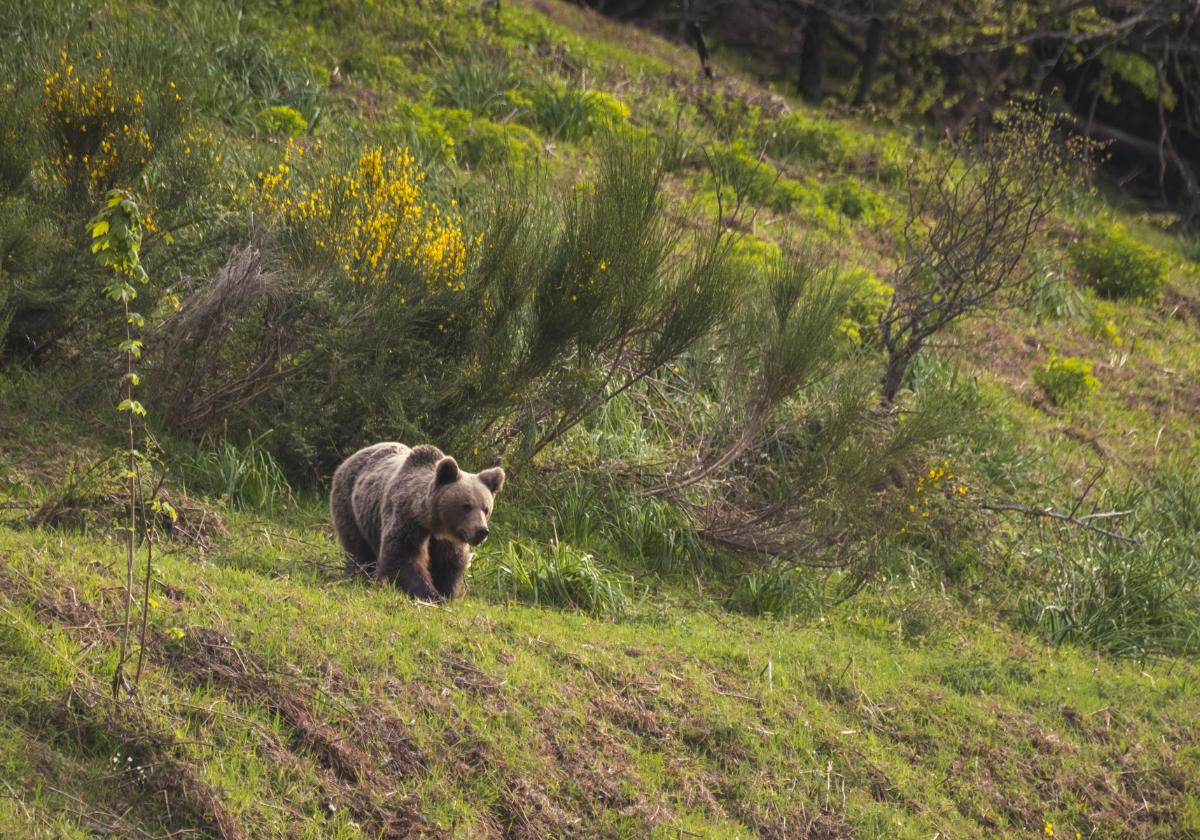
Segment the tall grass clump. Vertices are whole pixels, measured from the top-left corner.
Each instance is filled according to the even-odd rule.
[[[734,607],[748,615],[771,617],[779,619],[811,613],[820,607],[822,600],[820,588],[810,574],[792,567],[772,567],[765,569],[751,571],[741,577],[734,589],[731,601]]]
[[[556,539],[546,547],[518,541],[511,541],[501,552],[481,558],[473,569],[471,584],[473,590],[495,600],[515,600],[537,605],[576,610],[598,618],[618,621],[629,612],[638,596],[638,589],[632,576],[605,568],[592,555]]]
[[[1143,659],[1159,655],[1187,655],[1200,650],[1200,598],[1194,578],[1184,577],[1177,547],[1167,540],[1156,538],[1144,545],[1129,546],[1106,543],[1063,545],[1057,552],[1050,548],[1055,566],[1048,587],[1023,596],[1017,609],[1018,624],[1045,637],[1052,644],[1075,644],[1095,647],[1115,656]]]
[[[202,443],[201,452],[183,466],[185,481],[192,482],[195,489],[225,499],[233,508],[270,513],[287,506],[292,498],[291,486],[278,462],[262,447],[260,438],[250,438],[244,446],[239,446],[226,439],[209,444]]]
[[[686,511],[661,499],[639,497],[621,490],[614,484],[609,492],[608,519],[604,531],[608,539],[639,566],[666,576],[682,573],[687,574],[703,571],[710,566],[710,551],[703,541],[698,528]]]
[[[581,84],[573,87],[546,86],[535,92],[532,102],[533,116],[538,127],[551,138],[569,142],[575,142],[596,133],[610,131],[627,122],[630,114],[629,107],[607,92],[590,89]]]
[[[432,91],[434,102],[441,106],[466,110],[483,117],[510,118],[527,110],[529,99],[520,91],[522,82],[502,52],[475,46],[449,60],[443,61],[433,80]]]

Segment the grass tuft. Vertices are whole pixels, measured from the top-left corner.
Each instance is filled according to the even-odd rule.
[[[537,605],[577,610],[597,618],[619,620],[628,614],[638,595],[638,588],[631,575],[605,568],[592,555],[556,539],[544,548],[527,542],[512,541],[498,554],[481,558],[472,575],[472,590],[495,600],[515,600]]]

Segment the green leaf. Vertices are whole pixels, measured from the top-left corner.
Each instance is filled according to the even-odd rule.
[[[118,349],[123,352],[127,352],[136,358],[140,358],[142,349],[144,345],[142,341],[135,339],[122,341],[118,346]]]
[[[132,399],[124,399],[117,407],[118,412],[132,411],[136,416],[146,416],[146,410],[139,401]]]
[[[104,219],[100,219],[93,224],[92,229],[92,236],[94,239],[105,235],[110,230],[110,225],[108,221]]]

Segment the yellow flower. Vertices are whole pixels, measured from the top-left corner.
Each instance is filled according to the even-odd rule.
[[[1054,831],[1053,824],[1047,821],[1044,827],[1044,836],[1049,837],[1054,837]]]

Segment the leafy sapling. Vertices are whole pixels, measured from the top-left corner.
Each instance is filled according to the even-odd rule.
[[[136,688],[142,669],[152,567],[152,544],[148,537],[144,584],[142,618],[138,661],[132,687],[125,679],[125,669],[130,659],[129,642],[133,596],[134,555],[136,548],[137,513],[140,497],[140,466],[146,456],[136,446],[136,424],[147,415],[145,407],[133,394],[141,379],[135,367],[142,354],[143,342],[136,336],[145,323],[145,317],[131,307],[138,295],[137,285],[148,285],[148,277],[140,262],[142,231],[139,208],[132,197],[120,190],[108,192],[104,206],[87,224],[92,240],[91,251],[100,265],[113,271],[113,279],[104,289],[108,298],[122,304],[125,323],[125,339],[117,346],[125,361],[121,395],[116,411],[124,416],[128,442],[126,480],[128,493],[127,522],[125,526],[126,564],[125,600],[120,651],[112,682],[113,697],[118,697],[122,688],[132,693]],[[176,512],[166,500],[153,498],[149,500],[150,510],[176,521]]]

